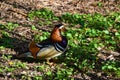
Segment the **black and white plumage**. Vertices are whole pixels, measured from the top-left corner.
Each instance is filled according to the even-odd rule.
[[[66,51],[68,45],[68,41],[66,37],[64,36],[62,36],[61,32],[63,28],[63,25],[61,24],[59,24],[55,26],[50,36],[51,37],[47,39],[42,41],[43,42],[38,43],[34,43],[34,41],[31,42],[29,46],[29,52],[25,53],[22,55],[20,56],[26,57],[30,56],[35,58],[44,59],[45,59],[49,62],[50,59],[56,57],[60,55]]]
[[[52,58],[60,55],[66,51],[68,43],[68,39],[67,41],[66,37],[62,36],[62,41],[60,42],[52,42],[52,40],[48,40],[48,38],[46,42],[46,39],[44,43],[38,43],[36,44],[38,48],[39,46],[40,50],[37,54],[36,54],[38,58],[52,59],[50,58]]]

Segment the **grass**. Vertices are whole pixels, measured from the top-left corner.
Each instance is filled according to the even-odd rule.
[[[32,77],[32,78],[36,80],[43,79],[68,79],[72,78],[71,76],[76,74],[76,73],[80,71],[84,73],[89,73],[90,70],[98,69],[105,72],[109,75],[114,73],[117,76],[115,77],[120,77],[120,69],[118,64],[120,63],[119,61],[114,61],[110,60],[101,62],[102,61],[97,61],[99,60],[98,53],[99,53],[98,48],[102,48],[103,47],[107,50],[109,50],[116,51],[120,49],[120,47],[118,46],[120,42],[120,13],[116,12],[113,12],[107,15],[102,15],[97,13],[93,14],[85,14],[79,15],[81,14],[75,14],[67,13],[60,16],[55,16],[53,12],[51,10],[47,9],[40,9],[42,10],[32,11],[28,14],[28,16],[30,20],[34,20],[37,18],[40,26],[51,25],[53,21],[58,20],[56,21],[61,21],[65,23],[69,24],[67,30],[64,34],[68,38],[69,42],[69,47],[66,53],[59,57],[61,61],[61,64],[65,67],[60,67],[59,65],[54,69],[50,69],[50,67],[43,63],[43,65],[39,64],[36,66],[34,68],[35,71],[40,71],[41,73],[41,75],[33,74],[36,76]],[[0,65],[0,72],[10,71],[11,72],[18,68],[24,68],[26,67],[26,63],[18,61],[19,62],[10,62],[8,63],[12,66],[10,67],[1,67]],[[39,30],[33,25],[31,25],[31,29],[33,30],[37,30],[38,32],[42,33],[42,36],[37,34],[34,35],[34,39],[37,43],[38,42],[47,38],[50,34],[50,33]],[[2,25],[1,30],[2,28],[2,36],[7,37],[9,37],[10,36],[8,32],[5,31],[5,29],[12,30],[18,26],[18,24],[9,23],[6,25]],[[3,49],[7,47],[5,46],[11,46],[9,43],[12,41],[8,39],[3,42],[3,41],[2,37],[0,40],[1,44],[0,49]],[[28,78],[26,74],[21,78],[25,79],[26,78],[28,79],[30,76]],[[9,56],[7,58],[5,57],[1,57],[4,59],[9,60],[11,60],[11,58],[8,58]],[[80,27],[81,28],[75,28],[74,26],[78,25],[79,23]],[[98,5],[100,6],[103,4],[99,3]]]

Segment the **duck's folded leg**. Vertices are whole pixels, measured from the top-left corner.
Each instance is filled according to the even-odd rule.
[[[48,65],[51,66],[53,65],[53,63],[49,61],[51,60],[47,58],[46,60]]]
[[[57,65],[53,62],[50,62],[50,59],[45,59],[47,60],[47,64],[51,67],[55,66]]]

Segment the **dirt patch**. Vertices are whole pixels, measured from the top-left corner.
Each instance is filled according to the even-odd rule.
[[[40,28],[41,29],[48,31],[52,29],[45,26],[39,26],[36,21],[32,21],[28,19],[27,15],[30,11],[34,10],[38,10],[42,8],[48,8],[52,10],[57,16],[61,15],[67,12],[74,13],[85,14],[89,14],[100,13],[104,15],[105,15],[114,11],[116,12],[120,12],[120,0],[1,0],[0,3],[0,24],[4,24],[3,25],[9,22],[15,23],[19,24],[19,27],[15,28],[14,30],[10,32],[12,34],[10,38],[11,39],[14,41],[9,45],[14,45],[14,49],[12,48],[6,47],[6,49],[2,51],[0,51],[0,56],[1,58],[2,54],[11,54],[22,53],[28,50],[27,47],[29,42],[33,39],[32,36],[35,33],[31,31],[30,28],[31,25],[34,25]],[[119,80],[117,79],[116,79],[112,76],[108,76],[105,74],[101,72],[94,72],[88,75],[79,73],[79,74],[70,77],[73,77],[77,79],[90,80],[98,80],[96,79],[103,80],[108,80],[106,79],[113,80]],[[20,79],[21,75],[27,74],[33,75],[32,73],[41,74],[42,74],[41,72],[37,72],[33,70],[34,68],[33,66],[31,69],[31,65],[29,65],[33,63],[29,63],[28,65],[30,69],[31,70],[25,69],[25,71],[22,69],[18,69],[16,72],[16,70],[12,73],[8,73],[0,74],[1,79],[5,80],[12,79],[10,75],[12,74],[16,74],[16,75],[14,79]],[[9,61],[7,61],[2,58],[0,60],[4,62],[0,62],[0,64],[7,66],[10,66],[6,63],[9,63]],[[35,64],[33,65],[37,65],[39,64]],[[19,73],[20,72],[22,73]]]
[[[113,11],[120,12],[120,1],[118,0],[107,0],[109,1],[103,0],[2,0],[4,1],[0,1],[0,6],[1,4],[0,9],[1,14],[0,18],[1,17],[3,22],[13,22],[21,24],[30,24],[31,26],[32,22],[28,20],[27,15],[28,12],[32,10],[38,10],[42,8],[50,8],[56,15],[60,15],[65,13],[68,12],[72,13],[87,14],[93,14],[97,12],[98,13],[104,14],[104,15],[109,13]]]

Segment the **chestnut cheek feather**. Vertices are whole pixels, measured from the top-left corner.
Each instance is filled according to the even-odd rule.
[[[55,42],[59,42],[62,41],[61,33],[60,33],[59,29],[57,29],[55,28],[52,33],[51,35],[51,39]]]
[[[57,35],[53,35],[52,38],[53,41],[58,42],[62,41],[62,40],[61,36],[56,34]]]

